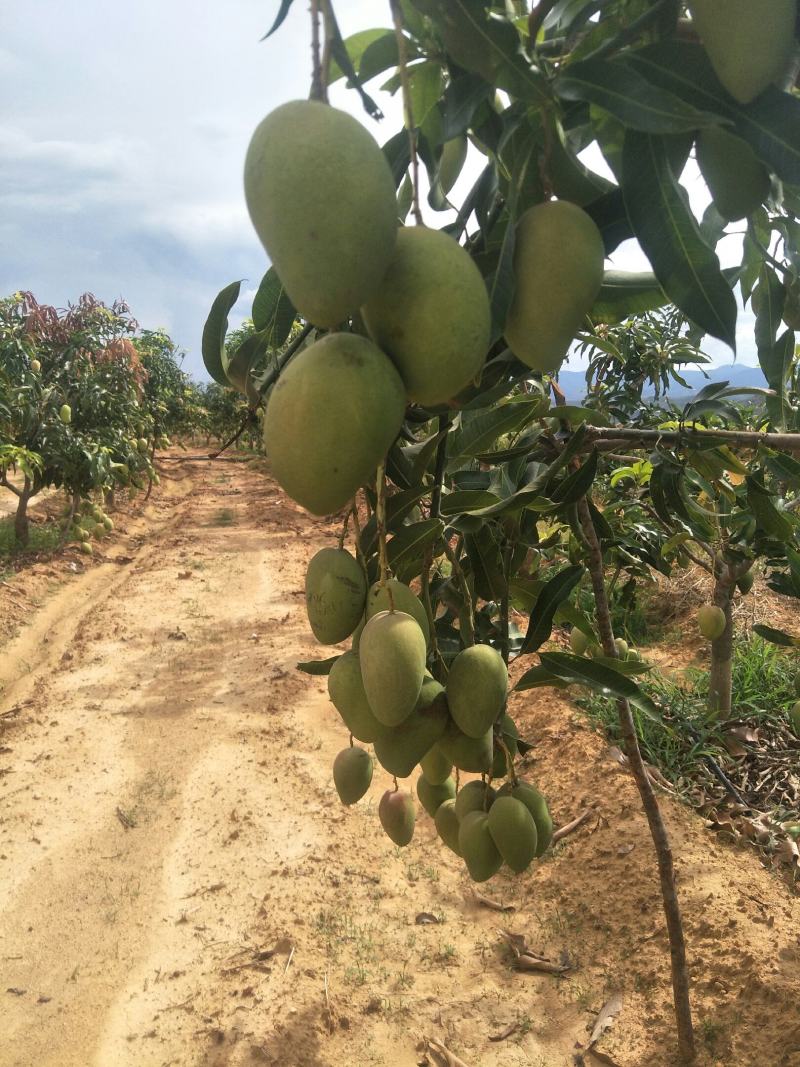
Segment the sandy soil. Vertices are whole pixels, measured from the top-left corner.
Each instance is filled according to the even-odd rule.
[[[442,849],[424,812],[411,846],[397,850],[380,831],[375,806],[388,781],[380,772],[367,799],[343,810],[332,788],[329,764],[348,739],[325,695],[325,680],[297,673],[295,661],[330,654],[313,646],[304,618],[302,588],[305,561],[332,536],[332,529],[299,513],[262,474],[246,463],[171,463],[159,495],[142,514],[117,516],[118,533],[84,569],[73,554],[12,579],[0,597],[14,618],[0,664],[0,1067],[211,1067],[271,1064],[286,1067],[400,1067],[443,1062],[421,1044],[427,1037],[441,1042],[470,1067],[569,1066],[609,997],[622,993],[622,1010],[586,1061],[629,1067],[672,1067],[677,1061],[672,1038],[668,960],[652,852],[632,782],[568,701],[543,691],[516,697],[512,711],[535,748],[524,772],[546,791],[558,824],[591,807],[594,815],[525,877],[497,876],[481,892],[515,909],[502,914],[477,902],[456,858]],[[691,812],[665,798],[687,924],[701,1064],[770,1067],[800,1065],[800,901],[752,850],[718,843]],[[532,948],[570,967],[561,977],[515,972],[498,930],[522,933]],[[48,594],[30,600],[30,583],[39,581]]]

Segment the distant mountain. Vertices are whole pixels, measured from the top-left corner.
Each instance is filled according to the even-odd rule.
[[[681,376],[691,388],[689,392],[675,382],[667,395],[674,400],[687,397],[711,383],[728,382],[734,387],[750,387],[765,388],[767,383],[759,367],[750,366],[742,364],[730,364],[707,369],[704,373],[699,370],[687,368],[682,371]],[[574,403],[584,398],[586,394],[585,372],[565,370],[559,374],[559,383],[569,402]]]

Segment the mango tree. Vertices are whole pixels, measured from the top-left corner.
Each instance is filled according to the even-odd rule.
[[[204,331],[205,366],[218,383],[233,382],[256,405],[265,403],[264,440],[274,476],[291,497],[315,514],[342,514],[340,541],[311,561],[306,587],[310,626],[325,645],[352,638],[351,650],[302,667],[328,676],[331,697],[351,733],[351,747],[337,757],[333,777],[343,803],[354,803],[370,786],[373,762],[352,740],[373,744],[379,762],[398,778],[421,766],[418,794],[445,844],[463,857],[472,878],[484,881],[503,864],[524,871],[552,840],[545,798],[517,777],[514,758],[528,746],[507,713],[508,663],[538,654],[514,688],[588,686],[617,699],[622,736],[654,841],[669,938],[680,1057],[688,1062],[694,1051],[686,953],[669,839],[640,751],[631,708],[660,715],[635,680],[648,667],[625,653],[611,624],[605,565],[668,567],[661,552],[601,499],[617,469],[639,464],[641,500],[685,553],[692,539],[711,548],[718,583],[736,580],[756,555],[791,571],[796,545],[798,423],[794,315],[781,322],[797,291],[800,170],[800,104],[791,87],[795,0],[692,2],[688,19],[676,0],[556,3],[390,0],[388,25],[342,39],[331,0],[311,0],[311,99],[282,104],[256,128],[245,161],[246,204],[271,263],[252,312],[256,333],[230,354],[224,341],[239,282],[218,294]],[[641,407],[643,380],[669,378],[705,334],[736,347],[737,288],[756,308],[756,345],[769,387],[754,425],[738,426],[725,393],[706,393],[673,419]],[[383,92],[402,94],[404,126],[379,147],[365,126],[328,103],[328,87],[343,78],[374,120],[382,117],[370,85],[377,78]],[[582,407],[566,403],[557,375],[572,346],[587,341],[609,358]],[[416,810],[409,794],[395,787],[378,804],[382,826],[400,846],[412,839]],[[592,659],[574,652],[544,651],[557,613],[596,647]],[[713,203],[701,221],[691,211],[686,185],[693,146]],[[607,263],[629,238],[637,241],[653,273],[626,275]],[[716,249],[733,220],[747,218],[740,260],[723,270]],[[608,329],[645,312],[650,342],[638,347]],[[595,607],[587,616],[571,597],[587,573]],[[266,345],[283,349],[264,371],[253,373]],[[271,33],[279,29],[293,2],[282,0]]]

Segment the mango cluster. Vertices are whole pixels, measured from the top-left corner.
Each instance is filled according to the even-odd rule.
[[[252,222],[292,303],[306,322],[331,332],[299,353],[281,375],[270,396],[264,421],[265,444],[275,478],[291,497],[314,514],[328,514],[345,506],[376,468],[399,433],[409,401],[431,409],[447,405],[480,376],[491,341],[491,310],[486,284],[470,255],[444,231],[399,225],[395,183],[386,158],[368,132],[352,116],[317,101],[291,101],[271,112],[254,131],[245,162],[245,195]],[[532,206],[519,220],[515,246],[516,291],[504,333],[516,357],[537,371],[556,371],[600,289],[605,251],[599,231],[587,214],[573,203],[553,201]],[[443,170],[462,165],[467,142],[452,145],[442,162]]]
[[[452,662],[445,687],[429,673],[430,627],[425,607],[410,587],[394,578],[368,587],[361,564],[344,548],[324,548],[313,557],[307,571],[305,592],[308,617],[314,635],[322,643],[335,644],[350,638],[352,647],[334,661],[328,677],[328,694],[351,735],[351,744],[336,756],[333,768],[334,785],[343,804],[354,804],[368,792],[373,776],[373,758],[352,740],[372,745],[380,766],[396,778],[407,778],[419,765],[417,795],[445,844],[464,859],[472,879],[483,882],[505,862],[513,871],[522,871],[548,846],[553,829],[545,801],[533,787],[513,781],[513,759],[518,751],[516,726],[505,711],[508,683],[507,667],[499,653],[487,644],[463,649]],[[384,830],[396,845],[408,845],[414,834],[416,810],[412,794],[397,789],[384,792],[377,811]],[[456,780],[460,772],[511,780],[497,793],[481,781],[470,781],[457,792]]]

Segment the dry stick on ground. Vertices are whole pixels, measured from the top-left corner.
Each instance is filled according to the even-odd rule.
[[[639,746],[630,705],[626,699],[618,699],[617,704],[620,725],[630,768],[639,791],[657,856],[662,898],[669,938],[674,1002],[678,1033],[679,1054],[684,1062],[691,1062],[696,1056],[689,993],[689,980],[684,933],[676,886],[671,844],[652,785],[647,773]],[[605,586],[602,550],[593,522],[587,496],[578,502],[578,515],[589,552],[589,568],[595,599],[597,620],[604,654],[613,659],[618,658]]]
[[[390,0],[392,14],[398,49],[398,65],[402,88],[406,123],[408,131],[410,156],[412,172],[412,209],[417,225],[424,225],[421,211],[419,193],[419,164],[417,148],[417,137],[414,122],[411,88],[407,70],[408,53],[407,48],[407,40],[403,32],[403,17],[399,0]]]

